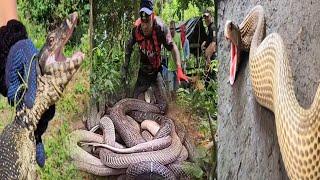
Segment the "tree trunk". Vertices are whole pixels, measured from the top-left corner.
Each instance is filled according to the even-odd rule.
[[[319,58],[320,38],[319,34],[320,20],[320,1],[305,0],[303,1],[296,0],[286,1],[270,1],[244,0],[242,1],[230,0],[229,1],[219,1],[218,19],[219,19],[218,43],[219,47],[218,58],[220,61],[218,77],[219,85],[218,96],[219,94],[218,111],[218,165],[217,167],[218,179],[288,179],[282,160],[279,148],[275,126],[275,122],[273,113],[264,108],[257,103],[253,94],[252,89],[251,82],[249,77],[248,54],[241,55],[241,62],[235,83],[232,87],[229,83],[230,46],[224,37],[224,25],[227,19],[231,20],[239,25],[246,15],[254,6],[259,4],[263,6],[265,10],[267,35],[273,32],[279,33],[282,37],[286,46],[293,75],[296,96],[300,104],[304,107],[309,107],[313,101],[320,77],[320,63]]]

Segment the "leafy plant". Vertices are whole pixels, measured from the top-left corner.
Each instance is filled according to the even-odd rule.
[[[177,92],[177,98],[176,102],[181,106],[189,110],[197,117],[198,121],[198,132],[204,135],[205,138],[212,141],[212,134],[214,134],[217,128],[216,121],[213,121],[211,127],[209,122],[208,113],[216,120],[217,114],[217,82],[213,80],[210,80],[207,87],[201,90],[195,89],[184,89],[180,88]],[[192,179],[206,179],[212,178],[214,171],[213,167],[215,166],[216,162],[216,153],[215,149],[211,150],[205,149],[200,146],[197,148],[198,156],[195,161],[195,163],[187,163],[184,167],[186,172],[192,175]],[[210,67],[211,71],[217,72],[217,61],[213,61]],[[204,76],[198,81],[204,82]]]
[[[168,2],[164,4],[164,7],[160,16],[167,24],[172,20],[176,21],[177,22],[181,20],[187,20],[193,17],[196,17],[201,15],[201,11],[195,4],[191,2],[187,3],[187,5],[185,8],[181,8],[181,1],[179,0],[173,0],[170,2]]]
[[[193,179],[199,180],[206,179],[212,179],[213,174],[212,173],[212,168],[214,168],[215,164],[216,164],[214,156],[214,153],[212,149],[207,149],[202,147],[198,147],[197,149],[197,153],[198,155],[196,158],[194,163],[188,162],[184,163],[183,166],[184,171],[188,173],[192,178]]]
[[[6,101],[6,98],[5,98],[1,96],[0,97],[0,110],[2,110],[6,108],[7,106],[8,108],[8,105]]]
[[[76,82],[75,89],[75,93],[78,94],[82,94],[86,92],[87,90],[84,85],[80,82],[78,82],[77,84]]]
[[[71,94],[67,94],[69,95],[64,96],[64,98],[60,100],[57,107],[59,110],[60,111],[66,113],[78,112],[78,105],[76,100],[75,95]]]
[[[45,145],[47,159],[45,167],[42,169],[39,168],[38,171],[41,178],[42,179],[70,179],[81,178],[81,177],[78,171],[74,166],[74,165],[70,163],[69,158],[68,150],[65,145],[66,139],[70,131],[69,125],[67,121],[65,121],[62,125],[60,129],[57,134],[50,138],[46,138]]]
[[[89,18],[88,14],[90,9],[89,2],[81,0],[40,0],[18,0],[18,10],[19,18],[27,28],[30,37],[31,37],[37,48],[41,48],[45,42],[46,34],[60,24],[65,17],[69,14],[76,11],[79,15],[79,22],[77,26],[74,31],[73,35],[70,41],[69,46],[71,43],[73,48],[76,44],[80,44],[82,39],[83,35],[87,33]]]

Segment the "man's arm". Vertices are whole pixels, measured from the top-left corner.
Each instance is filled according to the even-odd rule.
[[[172,43],[172,49],[171,51],[174,62],[175,61],[177,69],[177,77],[179,84],[181,79],[182,80],[183,80],[188,82],[188,78],[183,72],[181,66],[180,52],[179,52],[178,48],[175,43]]]
[[[174,42],[172,45],[173,46],[171,51],[173,59],[175,62],[177,67],[181,67],[181,60],[180,53],[178,49],[178,48]]]

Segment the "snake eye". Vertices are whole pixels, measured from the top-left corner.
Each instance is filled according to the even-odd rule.
[[[52,46],[54,42],[54,37],[50,36],[48,40],[49,45]]]

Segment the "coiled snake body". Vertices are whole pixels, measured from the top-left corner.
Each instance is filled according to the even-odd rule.
[[[231,43],[231,56],[230,81],[233,85],[240,50],[250,50],[249,57],[250,75],[254,93],[258,103],[274,112],[277,132],[280,149],[286,170],[290,179],[320,179],[320,88],[318,87],[314,100],[310,108],[305,109],[300,106],[295,96],[293,85],[293,79],[288,57],[283,41],[280,35],[276,33],[272,33],[264,39],[265,31],[264,11],[262,6],[255,6],[238,27],[229,20],[225,26],[225,36]]]
[[[136,99],[123,99],[114,105],[110,112],[110,119],[107,115],[100,119],[99,126],[103,133],[103,136],[95,133],[96,127],[89,131],[85,130],[77,130],[71,133],[66,144],[68,144],[70,151],[70,155],[74,162],[79,169],[93,174],[102,176],[119,175],[126,175],[128,179],[139,179],[146,175],[151,179],[157,178],[166,179],[189,179],[191,175],[182,168],[184,161],[193,161],[195,156],[195,150],[191,141],[188,137],[186,129],[180,124],[167,117],[153,112],[160,112],[158,108],[146,102]],[[150,139],[146,143],[140,132],[145,129],[150,133]],[[98,147],[97,151],[91,149],[87,152],[79,146],[79,142],[83,146],[93,146]],[[116,133],[118,133],[125,144],[120,144],[121,141],[116,140]],[[135,122],[130,122],[130,118]]]

